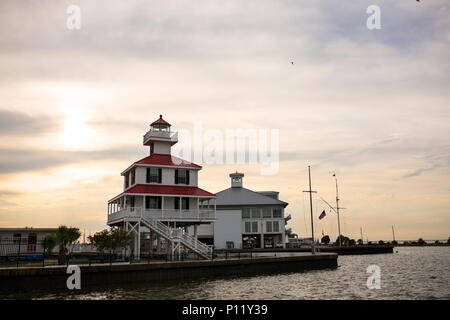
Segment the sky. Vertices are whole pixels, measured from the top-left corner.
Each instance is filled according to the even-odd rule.
[[[53,227],[63,224],[77,227],[89,234],[106,228],[107,201],[122,191],[123,181],[120,172],[139,159],[148,155],[148,149],[142,145],[142,136],[161,113],[177,129],[192,130],[196,121],[201,123],[204,130],[249,129],[279,129],[279,171],[272,175],[261,175],[262,164],[201,164],[199,187],[215,193],[229,187],[229,172],[245,172],[244,186],[253,190],[276,190],[288,205],[285,212],[292,215],[289,225],[301,238],[310,235],[309,198],[303,191],[308,188],[307,165],[311,166],[313,189],[318,191],[313,200],[316,233],[337,237],[337,218],[320,198],[334,204],[336,194],[333,173],[338,177],[341,205],[346,208],[341,215],[341,232],[357,240],[362,227],[364,240],[392,240],[392,225],[397,239],[447,239],[450,235],[450,58],[450,5],[447,0],[355,1],[212,0],[192,1],[95,1],[80,0],[62,1],[2,0],[0,4],[0,227]],[[381,8],[381,29],[368,30],[366,8],[374,4]],[[67,29],[69,5],[80,7],[80,29]],[[180,134],[179,145],[189,143],[189,136]],[[316,218],[324,208],[328,215],[320,221]]]

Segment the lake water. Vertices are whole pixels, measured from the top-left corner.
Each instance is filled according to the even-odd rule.
[[[226,299],[371,299],[450,299],[450,247],[399,247],[394,249],[394,254],[339,256],[338,261],[339,268],[332,270],[308,271],[307,272],[247,277],[233,277],[181,282],[148,283],[136,285],[116,286],[112,288],[93,288],[88,291],[74,292],[58,294],[41,294],[34,298],[47,299]],[[381,289],[367,289],[367,279],[371,275],[365,272],[370,264],[379,266],[381,274]]]

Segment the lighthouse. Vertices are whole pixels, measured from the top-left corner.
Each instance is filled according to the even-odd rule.
[[[121,173],[123,180],[123,192],[117,195],[108,201],[108,207],[107,224],[112,227],[116,226],[122,228],[133,235],[132,251],[136,259],[140,258],[141,254],[166,254],[173,260],[179,258],[182,252],[190,252],[206,259],[212,259],[212,248],[197,239],[197,228],[202,225],[209,225],[215,221],[215,194],[209,192],[198,187],[198,176],[201,166],[171,155],[171,147],[178,142],[178,133],[171,130],[171,124],[164,120],[161,114],[158,119],[151,123],[149,131],[143,136],[143,145],[150,148],[148,156],[133,163]],[[188,233],[188,227],[194,230],[193,235]]]

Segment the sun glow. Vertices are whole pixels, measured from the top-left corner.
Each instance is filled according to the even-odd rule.
[[[84,149],[89,148],[92,144],[92,139],[94,131],[87,125],[86,126],[85,120],[81,114],[74,111],[68,111],[64,123],[63,130],[60,135],[59,140],[60,144],[66,148],[73,149]]]

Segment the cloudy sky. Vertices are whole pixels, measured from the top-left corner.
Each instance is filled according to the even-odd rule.
[[[106,228],[106,202],[122,189],[121,171],[149,153],[142,145],[142,136],[160,113],[176,128],[192,128],[195,121],[201,121],[203,129],[280,129],[280,160],[278,173],[270,176],[260,175],[261,164],[203,164],[199,186],[213,193],[229,187],[228,173],[237,170],[245,173],[244,186],[254,190],[279,190],[281,199],[290,203],[286,211],[292,215],[290,226],[301,236],[308,236],[309,228],[307,195],[301,192],[307,188],[307,166],[312,165],[313,188],[319,192],[313,203],[317,213],[326,208],[319,198],[335,201],[333,171],[339,178],[342,206],[347,208],[341,216],[343,233],[357,240],[361,228],[368,240],[391,239],[391,226],[395,225],[396,239],[447,239],[450,235],[450,62],[450,5],[447,0],[357,1],[210,0],[188,1],[96,1],[80,0],[62,1],[2,0],[0,6],[0,227],[73,225],[90,232]],[[81,8],[81,29],[72,31],[66,27],[67,9],[73,3]],[[381,7],[381,30],[368,30],[366,8],[372,4]],[[330,213],[317,224],[317,230],[337,237],[336,215]]]

